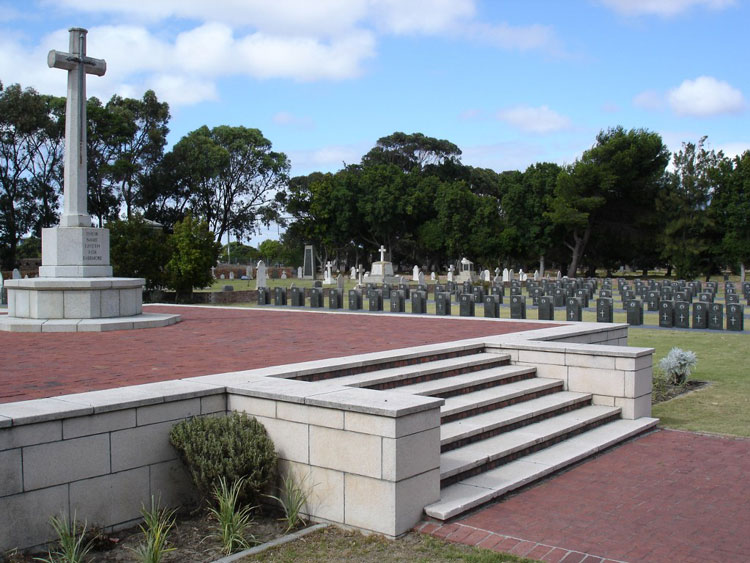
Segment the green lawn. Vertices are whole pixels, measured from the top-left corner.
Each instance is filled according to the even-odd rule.
[[[750,339],[747,334],[735,334],[723,332],[704,332],[657,330],[630,328],[628,342],[632,346],[655,348],[654,367],[674,346],[697,353],[698,365],[690,379],[710,382],[709,386],[695,392],[687,394],[653,406],[653,416],[660,418],[662,426],[678,429],[750,437],[750,356],[746,347],[750,344]]]

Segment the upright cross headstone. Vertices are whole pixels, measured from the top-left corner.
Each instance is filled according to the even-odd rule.
[[[382,244],[379,250],[380,254],[380,261],[383,262],[385,261],[385,254],[387,250]]]

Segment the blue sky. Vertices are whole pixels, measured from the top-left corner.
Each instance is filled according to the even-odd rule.
[[[416,132],[453,141],[463,150],[463,163],[499,170],[521,169],[540,161],[571,162],[593,143],[599,130],[615,125],[644,128],[660,133],[672,151],[707,134],[710,146],[732,155],[750,149],[750,74],[748,68],[750,9],[746,0],[211,0],[0,0],[0,81],[64,96],[64,73],[46,66],[48,49],[66,50],[68,27],[88,27],[88,55],[108,60],[107,75],[88,79],[88,93],[106,101],[114,94],[138,97],[149,87],[171,105],[170,143],[202,125],[242,125],[257,128],[291,159],[293,175],[332,170],[357,161],[379,138],[395,131]]]

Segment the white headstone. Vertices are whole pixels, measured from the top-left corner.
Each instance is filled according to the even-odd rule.
[[[231,280],[235,279],[235,276],[234,271],[230,271],[229,274],[229,279]]]
[[[257,274],[256,289],[263,288],[267,287],[267,277],[266,266],[263,260],[260,260],[257,264]]]
[[[523,270],[519,270],[519,280],[522,282],[524,282],[528,280],[528,276]]]
[[[513,269],[509,269],[509,281],[513,281],[515,279],[514,276],[515,276],[514,271]]]
[[[536,269],[533,275],[533,280],[535,281],[539,281],[539,271],[537,270]]]
[[[226,278],[225,274],[222,273],[220,276],[220,279],[223,280]]]
[[[481,281],[488,282],[489,282],[491,278],[491,275],[489,270],[487,269],[485,269],[483,273],[484,275],[484,279]]]
[[[333,284],[332,273],[332,264],[329,260],[326,264],[326,269],[323,283],[328,285]]]
[[[299,266],[297,269],[297,277],[298,279],[302,279],[303,275],[303,270],[302,266]]]
[[[557,281],[558,280],[562,279],[562,275],[561,271],[558,270],[556,277]]]
[[[420,271],[418,274],[418,278],[417,280],[419,285],[422,286],[426,285],[425,280],[424,273]]]
[[[503,283],[507,283],[510,281],[510,277],[509,270],[506,268],[504,268],[502,274],[502,279]]]
[[[387,250],[386,249],[382,244],[379,250],[380,254],[380,261],[383,262],[385,261],[385,254]]]
[[[357,278],[357,271],[355,267],[353,265],[350,270],[350,279],[352,280],[356,280]]]
[[[447,277],[447,281],[449,282],[453,282],[454,280],[454,266],[451,264],[448,271]]]
[[[22,279],[22,277],[20,272],[16,267],[12,272],[12,279]]]
[[[417,281],[419,280],[419,276],[420,270],[418,266],[416,264],[413,268],[412,281]]]
[[[288,279],[288,277],[286,271],[287,270],[282,270],[281,279]]]
[[[431,281],[435,281],[436,279],[436,274],[433,270],[431,273],[431,278],[430,276]]]

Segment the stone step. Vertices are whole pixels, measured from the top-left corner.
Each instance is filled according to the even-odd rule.
[[[412,384],[399,387],[394,390],[411,394],[447,398],[521,380],[535,378],[536,368],[527,366],[504,365],[497,367],[489,368],[479,371]]]
[[[445,452],[524,426],[576,409],[589,405],[592,398],[591,394],[562,391],[511,405],[504,408],[493,410],[447,423],[441,425],[441,451]]]
[[[559,380],[535,377],[477,391],[453,396],[445,399],[445,403],[441,409],[441,425],[457,420],[477,415],[481,413],[537,398],[541,396],[562,391],[563,387],[563,382]]]
[[[473,372],[508,364],[510,360],[509,354],[501,354],[480,352],[472,355],[426,362],[410,365],[395,367],[364,373],[359,373],[336,378],[336,383],[342,385],[381,390],[391,389],[415,383]]]
[[[440,520],[446,520],[481,505],[595,454],[618,443],[655,427],[659,419],[643,417],[635,420],[627,420],[619,419],[580,434],[562,442],[478,475],[464,479],[441,490],[441,500],[425,507],[425,513],[430,517]]]
[[[614,407],[591,405],[544,420],[442,453],[440,459],[441,486],[446,486],[502,465],[566,439],[576,434],[613,420],[620,417],[620,408]]]

